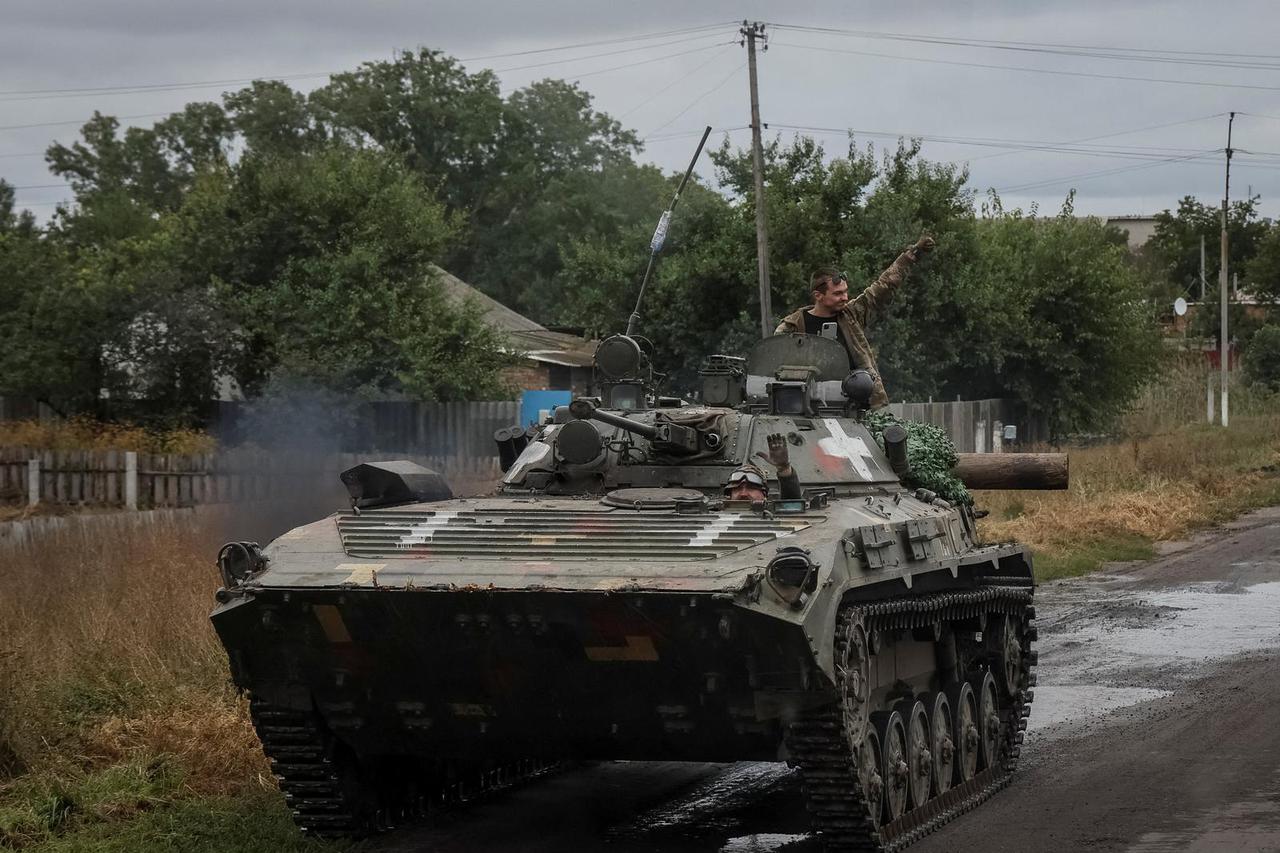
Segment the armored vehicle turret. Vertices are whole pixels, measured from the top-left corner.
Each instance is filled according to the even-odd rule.
[[[1032,559],[1021,544],[979,544],[972,508],[902,484],[909,466],[900,435],[886,434],[893,461],[860,419],[868,382],[850,375],[843,347],[825,338],[783,334],[762,340],[747,358],[709,358],[698,404],[659,396],[644,342],[625,335],[605,340],[597,353],[598,398],[579,398],[533,430],[500,430],[508,468],[491,498],[452,498],[439,478],[412,466],[371,463],[344,474],[353,508],[290,531],[265,548],[233,542],[219,556],[225,584],[212,618],[298,825],[317,834],[353,834],[532,776],[566,759],[783,760],[797,768],[815,827],[828,851],[896,849],[990,796],[1007,782],[1020,749],[1035,682]],[[750,462],[765,476],[750,500],[728,500],[724,486]],[[785,496],[767,459],[784,445],[800,488]]]

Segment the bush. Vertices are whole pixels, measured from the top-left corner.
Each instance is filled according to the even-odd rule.
[[[1280,325],[1267,325],[1257,331],[1253,337],[1245,354],[1245,372],[1250,379],[1274,391],[1280,391]]]

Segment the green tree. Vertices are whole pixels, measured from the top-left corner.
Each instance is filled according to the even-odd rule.
[[[631,205],[609,207],[618,179],[612,172],[634,173],[638,139],[611,118],[593,109],[591,96],[574,84],[543,79],[502,98],[496,76],[488,70],[470,74],[454,59],[436,51],[402,52],[391,62],[367,63],[356,71],[337,75],[309,98],[308,105],[321,132],[358,144],[372,144],[401,156],[410,169],[423,176],[449,211],[458,214],[464,227],[442,262],[447,268],[512,307],[545,316],[547,287],[561,267],[558,244],[568,236],[598,234]]]
[[[38,230],[10,226],[0,230],[0,339],[6,343],[0,349],[0,393],[37,399],[63,413],[90,410],[97,405],[102,372],[100,346],[113,302],[106,295],[92,287],[63,244],[47,238]]]
[[[1206,247],[1205,275],[1209,292],[1217,286],[1220,265],[1221,205],[1205,204],[1188,195],[1180,200],[1176,212],[1164,211],[1156,216],[1156,229],[1144,252],[1161,275],[1152,294],[1161,304],[1189,294],[1198,298],[1200,290],[1200,252],[1202,238]],[[1259,196],[1231,202],[1228,219],[1229,255],[1228,260],[1229,272],[1242,272],[1259,248],[1259,242],[1269,229],[1267,223],[1260,219],[1257,208]]]
[[[933,233],[940,245],[934,256],[917,266],[890,309],[868,328],[889,393],[894,399],[985,392],[981,378],[992,367],[993,351],[975,344],[989,338],[993,295],[991,282],[970,282],[968,287],[959,287],[961,274],[970,265],[976,249],[971,194],[965,187],[967,173],[954,165],[928,162],[919,157],[919,143],[904,143],[878,160],[872,148],[860,149],[851,141],[845,155],[828,160],[822,147],[808,137],[798,137],[788,146],[776,140],[765,149],[766,202],[769,216],[772,299],[777,316],[810,302],[809,276],[816,267],[832,265],[847,272],[854,296],[923,232]],[[754,205],[750,153],[724,145],[715,155],[722,182],[734,190],[739,231],[754,235]],[[753,293],[756,279],[753,262],[746,273]],[[751,298],[748,311],[758,317],[758,300]]]
[[[1068,206],[1058,218],[1040,219],[996,208],[992,216],[979,222],[978,259],[969,273],[972,281],[998,281],[997,306],[998,326],[989,337],[973,343],[995,349],[993,389],[1025,401],[1031,410],[1047,416],[1056,433],[1101,427],[1120,413],[1154,371],[1160,348],[1159,336],[1143,296],[1143,286],[1128,259],[1123,235],[1094,218],[1074,218]]]
[[[1246,373],[1252,381],[1260,383],[1273,391],[1280,391],[1280,325],[1267,325],[1258,330],[1253,336],[1245,355],[1244,364]]]
[[[200,181],[166,231],[175,274],[190,294],[213,293],[232,323],[223,346],[232,353],[232,372],[242,388],[253,394],[273,377],[291,376],[345,392],[449,399],[499,391],[498,369],[506,360],[497,337],[473,311],[449,305],[430,272],[454,232],[454,223],[423,183],[395,157],[378,151],[332,145],[307,157],[246,157],[222,180]]]
[[[235,131],[242,140],[245,148],[257,155],[294,155],[312,149],[326,141],[326,134],[318,124],[306,96],[280,81],[254,81],[250,86],[223,96],[223,106]]]
[[[28,237],[33,236],[37,228],[34,214],[28,208],[21,211],[16,210],[16,193],[14,187],[4,179],[0,179],[0,234],[18,234]]]
[[[1245,265],[1241,276],[1242,286],[1259,299],[1271,302],[1280,301],[1280,223],[1268,223],[1264,234],[1258,242],[1255,255]]]

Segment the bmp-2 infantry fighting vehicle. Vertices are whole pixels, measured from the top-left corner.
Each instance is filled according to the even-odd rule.
[[[253,720],[299,826],[319,834],[355,834],[437,803],[458,801],[572,759],[784,760],[797,767],[815,827],[829,851],[897,849],[985,799],[1007,783],[1023,737],[1035,676],[1031,557],[1022,545],[977,543],[972,509],[902,485],[907,463],[901,428],[885,430],[886,453],[859,419],[859,398],[870,391],[865,375],[849,375],[845,349],[827,338],[783,335],[762,340],[746,360],[715,356],[706,363],[698,406],[656,396],[647,353],[635,338],[620,334],[601,343],[596,359],[600,398],[576,400],[533,431],[499,430],[507,469],[494,497],[454,499],[440,476],[406,463],[368,464],[344,473],[353,509],[291,531],[260,551],[251,542],[227,545],[218,560],[226,583],[211,619],[230,656],[235,683],[250,694]],[[801,495],[732,502],[722,491],[732,472],[768,450],[769,435],[784,436]]]

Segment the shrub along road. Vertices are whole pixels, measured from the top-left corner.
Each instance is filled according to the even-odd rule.
[[[997,797],[911,848],[919,853],[1092,850],[1280,851],[1280,678],[1280,507],[1252,513],[1226,527],[1169,548],[1160,560],[1118,567],[1104,575],[1045,584],[1038,593],[1041,661],[1032,728],[1015,783]],[[566,849],[632,851],[816,851],[795,779],[782,765],[615,763],[569,772],[454,817],[438,826],[391,833],[372,845],[381,851],[557,851]]]

